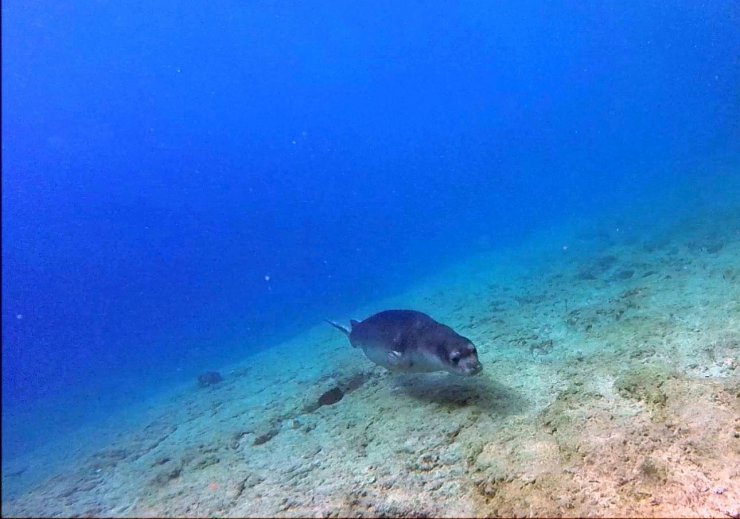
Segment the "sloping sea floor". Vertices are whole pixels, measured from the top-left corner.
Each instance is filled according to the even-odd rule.
[[[517,247],[480,254],[395,297],[337,319],[362,318],[384,308],[417,308],[454,327],[477,344],[485,370],[477,377],[461,378],[446,374],[397,375],[373,365],[337,331],[323,324],[222,372],[224,381],[208,388],[186,387],[149,407],[138,425],[122,429],[111,444],[59,468],[57,474],[23,493],[3,499],[3,515],[41,516],[531,516],[740,516],[740,209],[733,205],[715,208],[705,206],[659,225],[634,210],[632,220],[609,218],[545,230]],[[24,463],[44,464],[43,456]]]

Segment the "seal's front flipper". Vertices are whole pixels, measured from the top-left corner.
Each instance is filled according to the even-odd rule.
[[[396,368],[400,368],[403,362],[402,358],[403,356],[402,352],[393,350],[387,353],[387,360],[390,367]]]

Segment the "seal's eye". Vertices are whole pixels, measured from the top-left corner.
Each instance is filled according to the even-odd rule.
[[[452,352],[449,357],[450,361],[456,364],[458,363],[461,357],[461,353],[458,351],[454,351],[456,352]]]

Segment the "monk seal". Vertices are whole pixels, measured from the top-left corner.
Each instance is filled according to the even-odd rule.
[[[458,375],[468,376],[478,374],[482,369],[475,346],[470,340],[458,334],[451,328],[436,321],[424,313],[412,310],[387,310],[375,314],[361,322],[350,320],[351,329],[330,320],[326,321],[347,335],[353,347],[360,347],[371,361],[392,371],[411,372],[423,372],[446,371]]]

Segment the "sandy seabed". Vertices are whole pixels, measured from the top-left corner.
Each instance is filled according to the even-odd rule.
[[[208,388],[187,387],[149,407],[138,426],[122,430],[111,444],[66,464],[57,474],[2,502],[4,516],[493,516],[740,516],[740,213],[737,207],[683,218],[652,232],[607,220],[549,230],[515,247],[478,255],[397,296],[335,319],[363,318],[385,308],[416,308],[451,326],[476,342],[485,371],[477,377],[461,378],[446,374],[399,375],[373,365],[338,332],[323,323],[286,342],[222,371],[224,381]],[[46,463],[40,456],[23,461],[31,465]]]

